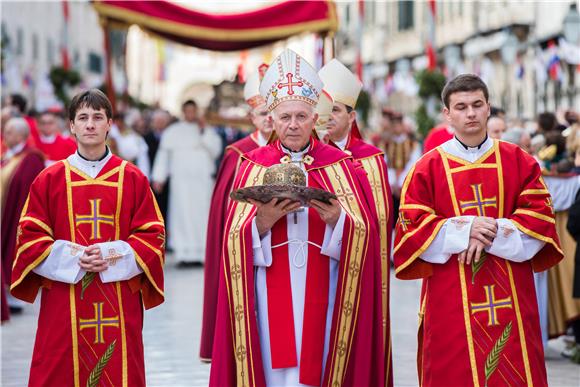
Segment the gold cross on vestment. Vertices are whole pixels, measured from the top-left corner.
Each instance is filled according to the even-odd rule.
[[[488,326],[492,326],[499,325],[499,322],[497,314],[497,310],[501,308],[512,308],[512,300],[510,296],[506,298],[497,300],[495,297],[494,290],[495,285],[485,285],[484,288],[485,289],[486,301],[481,303],[471,303],[471,313],[472,315],[479,312],[488,312]]]
[[[79,319],[79,327],[81,331],[88,328],[95,328],[95,337],[94,344],[104,343],[104,327],[119,327],[119,320],[118,316],[110,317],[103,317],[103,302],[100,303],[93,303],[94,309],[94,317],[91,319]]]
[[[101,239],[100,228],[100,224],[106,224],[114,226],[114,217],[111,215],[105,215],[100,213],[100,205],[101,199],[89,199],[91,211],[88,215],[75,215],[75,225],[77,226],[81,224],[91,224],[91,239]]]
[[[475,208],[477,212],[478,216],[486,216],[485,211],[485,207],[493,207],[497,208],[497,204],[496,197],[486,198],[483,197],[482,184],[473,184],[471,186],[474,196],[474,200],[468,201],[460,201],[460,206],[463,213],[467,210]]]

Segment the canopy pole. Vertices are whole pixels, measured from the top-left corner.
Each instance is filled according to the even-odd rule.
[[[112,61],[111,54],[110,31],[109,24],[107,18],[103,18],[101,24],[103,29],[104,39],[105,64],[106,70],[105,78],[105,82],[107,89],[107,95],[111,103],[113,111],[113,114],[116,113],[117,109],[116,99],[112,76]]]

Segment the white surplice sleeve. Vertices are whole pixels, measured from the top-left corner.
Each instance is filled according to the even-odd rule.
[[[33,270],[33,272],[51,280],[72,284],[76,284],[81,279],[86,272],[79,267],[79,259],[84,253],[86,247],[66,240],[56,240],[53,244],[50,254],[37,266]]]
[[[342,239],[344,226],[346,215],[345,211],[341,209],[341,213],[338,220],[336,224],[333,228],[328,225],[326,225],[325,233],[321,251],[322,254],[330,257],[336,260],[340,259],[341,250],[342,246]]]
[[[420,258],[428,262],[442,264],[446,263],[452,255],[464,251],[468,246],[471,227],[475,216],[461,216],[447,219],[426,251],[422,254]]]
[[[109,260],[109,264],[106,270],[100,272],[101,281],[105,283],[128,280],[142,273],[143,271],[136,262],[134,252],[130,245],[126,241],[116,240],[118,241],[106,242],[96,244],[100,247],[102,255],[105,260]],[[113,257],[115,261],[110,260]]]
[[[490,247],[485,249],[489,253],[498,257],[506,259],[515,262],[522,262],[533,258],[544,246],[545,242],[534,238],[523,233],[508,219],[502,218],[497,219],[498,229],[496,237]]]

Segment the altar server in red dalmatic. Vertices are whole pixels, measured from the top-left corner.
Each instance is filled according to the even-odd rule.
[[[266,64],[262,64],[257,70],[249,76],[244,88],[244,97],[250,108],[250,118],[256,130],[248,136],[232,144],[227,147],[217,175],[209,212],[204,275],[204,296],[202,328],[200,348],[200,358],[204,361],[211,361],[215,324],[221,255],[221,250],[230,192],[237,172],[241,162],[242,155],[267,144],[269,138],[272,131],[272,126],[264,99],[259,93],[259,85],[268,67]]]
[[[111,126],[112,107],[106,96],[98,90],[90,90],[73,97],[69,111],[71,131],[77,139],[78,152],[44,170],[33,183],[21,217],[17,237],[17,251],[13,269],[11,293],[24,301],[33,302],[42,288],[40,312],[29,382],[30,386],[95,386],[100,385],[145,386],[145,377],[142,338],[143,308],[151,308],[163,302],[163,273],[165,233],[162,219],[146,178],[135,166],[113,155],[105,145],[106,136]]]
[[[455,137],[421,158],[405,180],[396,232],[394,255],[397,277],[403,279],[424,278],[421,301],[418,357],[419,383],[423,386],[503,386],[507,385],[548,386],[534,284],[533,272],[543,271],[559,262],[563,256],[556,233],[551,198],[542,179],[539,166],[534,159],[515,145],[491,139],[486,135],[486,122],[490,112],[488,88],[476,75],[466,74],[457,77],[448,83],[442,93],[446,118],[455,131]]]
[[[231,202],[228,211],[223,249],[223,269],[220,280],[218,308],[210,380],[211,386],[372,385],[384,378],[383,345],[380,297],[379,275],[375,272],[376,238],[373,216],[364,199],[355,164],[350,156],[335,148],[319,142],[311,134],[317,119],[314,109],[321,92],[322,84],[314,68],[292,51],[286,49],[270,66],[259,88],[266,101],[278,139],[245,155],[234,183],[234,189],[251,186],[261,185],[267,168],[280,163],[294,163],[304,171],[308,186],[325,189],[336,194],[339,200],[331,199],[329,204],[314,200],[309,201],[310,207],[301,210],[298,202],[274,199],[264,204],[255,201],[251,204]]]

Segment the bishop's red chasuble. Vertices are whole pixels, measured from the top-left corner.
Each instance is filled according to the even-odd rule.
[[[380,258],[377,264],[377,270],[380,274],[381,294],[383,334],[385,353],[385,386],[393,386],[391,339],[390,341],[390,309],[389,305],[390,283],[390,257],[392,234],[392,197],[388,179],[387,168],[383,151],[363,141],[361,137],[355,122],[345,148],[346,154],[351,154],[353,158],[361,164],[366,174],[370,187],[370,201],[369,205],[374,207],[377,220],[377,228],[379,235],[379,248]]]
[[[259,147],[255,137],[259,132],[254,133],[226,147],[225,154],[216,177],[216,182],[212,196],[208,222],[204,271],[204,295],[202,328],[200,348],[200,356],[202,360],[211,360],[214,334],[217,302],[217,291],[219,283],[219,277],[221,257],[221,250],[227,213],[226,212],[229,201],[229,195],[234,182],[234,178],[240,165],[242,155]]]
[[[94,180],[64,160],[45,169],[34,182],[20,220],[17,244],[17,251],[12,274],[12,295],[32,303],[41,287],[42,293],[40,312],[29,382],[30,386],[145,386],[145,378],[142,339],[143,307],[150,308],[163,302],[163,273],[165,233],[162,219],[146,178],[137,168],[113,155]],[[86,273],[80,282],[72,284],[49,280],[31,271],[47,257],[55,240],[67,240],[71,242],[71,249],[78,245],[86,246],[105,241],[123,240],[132,247],[137,262],[143,273],[127,281],[102,283],[99,274]],[[102,251],[104,257],[113,257],[115,251]]]
[[[313,341],[320,342],[324,329],[316,334],[307,321],[323,313],[305,297],[303,338],[310,337],[302,346],[300,380],[303,384],[330,386],[376,385],[384,380],[384,362],[380,294],[380,274],[374,272],[377,253],[373,235],[377,234],[358,181],[358,173],[349,156],[312,138],[310,149],[303,158],[308,176],[308,186],[323,188],[336,194],[346,214],[343,232],[338,280],[330,333],[329,351],[326,359],[322,359],[322,350]],[[216,331],[221,333],[214,338],[210,386],[265,386],[265,382],[257,323],[251,224],[256,212],[254,205],[231,202],[229,207],[223,251],[223,270],[220,281]],[[289,161],[278,140],[244,156],[234,184],[234,189],[262,184],[264,173],[269,166]],[[277,319],[283,326],[270,325],[272,355],[273,363],[288,361],[288,367],[295,366],[297,361],[292,337],[278,337],[277,332],[284,332],[286,321]],[[282,274],[289,269],[275,264],[278,257],[274,253],[273,264],[267,270],[268,295],[277,294],[277,299],[283,300],[289,289],[280,282],[290,280]],[[309,216],[309,240],[320,243],[324,228],[320,220]],[[306,295],[312,288],[316,294],[325,290],[308,284],[328,281],[328,272],[312,271],[314,277],[306,280]],[[272,245],[287,238],[283,232],[284,217],[272,229]],[[309,246],[309,264],[325,266],[315,261],[329,258],[313,251]],[[278,306],[279,312],[291,318],[293,312]],[[287,351],[276,352],[276,347],[287,343]],[[317,378],[323,363],[325,372]]]
[[[547,386],[547,380],[533,277],[533,271],[543,271],[559,262],[563,258],[555,228],[551,198],[543,182],[537,162],[517,146],[503,142],[494,141],[494,146],[473,164],[446,153],[440,146],[420,159],[405,181],[395,239],[394,256],[397,277],[403,279],[424,278],[420,314],[418,364],[420,384],[424,386],[446,386],[453,384],[464,386]],[[484,216],[509,219],[523,233],[547,243],[531,260],[518,263],[485,253],[477,264],[460,265],[455,254],[444,264],[432,264],[420,259],[446,220],[461,215]],[[467,226],[460,218],[446,226],[459,228]],[[515,232],[507,227],[497,232]]]

